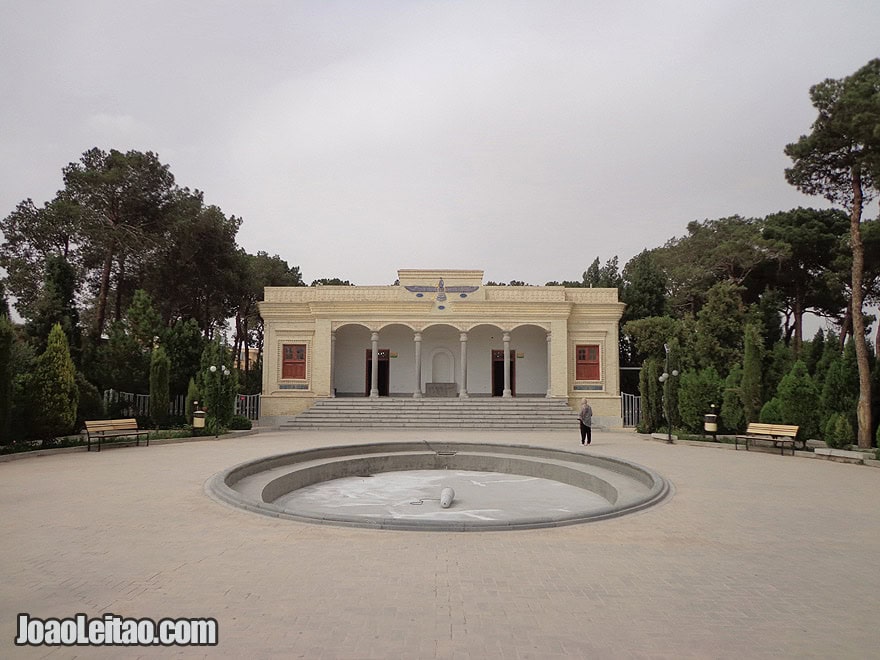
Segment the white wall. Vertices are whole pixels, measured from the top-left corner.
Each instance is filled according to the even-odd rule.
[[[511,334],[510,349],[523,356],[516,359],[516,395],[545,395],[547,391],[547,352],[546,333],[541,327],[525,326],[514,330]],[[335,383],[337,394],[364,395],[366,378],[366,350],[371,347],[371,332],[363,326],[347,325],[337,330],[335,356]],[[461,354],[460,331],[452,326],[438,325],[426,328],[422,333],[422,393],[429,382],[450,382],[445,376],[432,373],[435,365],[444,362],[451,366],[453,382],[461,389]],[[415,352],[414,331],[403,324],[383,327],[379,333],[379,348],[389,350],[393,356],[389,361],[389,390],[392,395],[410,396],[415,390]],[[503,350],[503,331],[493,325],[479,325],[468,331],[467,353],[468,367],[468,394],[491,396],[492,350]]]

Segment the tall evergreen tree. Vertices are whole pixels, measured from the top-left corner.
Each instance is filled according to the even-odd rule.
[[[743,417],[746,422],[758,421],[763,402],[762,373],[763,342],[758,325],[750,324],[745,327],[744,342],[744,350],[742,376],[740,387],[740,398],[742,403]]]
[[[169,385],[170,363],[163,346],[159,346],[152,352],[150,372],[150,410],[151,418],[157,429],[167,425],[169,414],[170,400]]]
[[[37,435],[45,441],[50,441],[56,437],[70,433],[75,429],[78,400],[78,391],[75,380],[75,368],[71,359],[66,336],[60,324],[55,324],[49,335],[46,351],[38,358],[32,382],[33,406],[41,413],[35,417]]]
[[[819,395],[803,361],[798,360],[794,365],[789,373],[782,379],[777,390],[777,395],[785,424],[795,425],[799,426],[798,436],[805,439],[818,437],[820,417],[819,413],[820,405]]]
[[[743,369],[738,365],[734,365],[725,381],[720,414],[722,427],[737,434],[745,430],[746,420],[742,398],[742,385]]]
[[[12,440],[10,435],[13,391],[12,350],[14,339],[14,330],[12,324],[6,316],[0,314],[0,444],[5,444]]]
[[[75,302],[77,284],[75,270],[63,256],[52,254],[47,257],[44,265],[45,275],[43,287],[37,299],[31,306],[31,316],[25,327],[26,332],[38,353],[44,352],[50,331],[56,323],[60,324],[67,337],[71,353],[75,363],[79,363],[79,357],[81,345],[81,335],[79,325],[79,315]]]
[[[235,400],[238,390],[237,377],[232,367],[231,353],[227,347],[223,345],[218,338],[208,344],[202,354],[198,385],[204,401],[206,414],[206,427],[208,431],[216,433],[220,430],[229,428],[234,412]]]
[[[709,290],[706,297],[706,303],[701,309],[697,317],[696,334],[694,338],[695,358],[699,366],[704,368],[710,366],[725,377],[734,364],[741,363],[743,344],[743,329],[746,317],[739,288],[728,283],[719,283]]]

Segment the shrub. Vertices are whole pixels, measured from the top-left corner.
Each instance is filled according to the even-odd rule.
[[[77,413],[77,428],[82,428],[84,420],[105,419],[106,413],[103,400],[100,393],[95,385],[88,381],[82,372],[76,372],[76,383],[79,390],[79,397]]]
[[[818,412],[820,403],[818,393],[804,362],[799,360],[794,365],[789,373],[782,379],[777,390],[777,396],[780,401],[782,416],[785,421],[781,423],[799,426],[798,436],[802,438],[809,438],[818,436],[819,418]]]
[[[759,421],[766,424],[784,424],[781,404],[778,398],[775,397],[763,405],[760,412]]]
[[[235,415],[232,419],[230,425],[230,430],[248,430],[252,429],[252,423],[250,419],[241,415]]]
[[[720,414],[720,421],[725,430],[735,433],[744,431],[746,420],[742,398],[742,391],[741,384],[743,372],[739,366],[735,365],[725,381],[725,388],[722,397],[722,402]]]
[[[852,426],[849,421],[847,415],[843,413],[835,413],[829,417],[826,427],[825,443],[830,447],[843,449],[854,443],[855,437]]]
[[[717,407],[721,401],[724,387],[723,382],[714,367],[708,367],[697,372],[693,371],[684,372],[680,377],[679,398],[678,406],[682,424],[688,429],[698,433],[703,427],[703,416],[710,411],[713,404]]]

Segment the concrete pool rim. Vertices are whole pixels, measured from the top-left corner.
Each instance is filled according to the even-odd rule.
[[[669,482],[654,470],[621,458],[520,444],[498,444],[479,442],[390,441],[365,444],[335,445],[275,454],[246,461],[215,474],[206,481],[204,490],[215,501],[258,514],[301,522],[363,528],[420,531],[497,531],[547,528],[605,520],[640,511],[663,501],[672,492]],[[413,520],[387,517],[373,518],[338,513],[306,514],[275,505],[274,501],[285,494],[306,486],[343,477],[417,469],[458,469],[532,476],[577,486],[602,496],[608,503],[600,507],[499,521]],[[236,490],[236,486],[249,477],[261,478],[266,475],[259,497]]]

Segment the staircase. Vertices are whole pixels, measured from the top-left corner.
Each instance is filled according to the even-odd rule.
[[[466,399],[427,398],[418,399],[408,398],[336,398],[319,400],[309,409],[281,425],[280,429],[333,429],[337,428],[434,429],[523,430],[578,430],[577,416],[564,400],[537,398],[497,398],[482,397]]]

